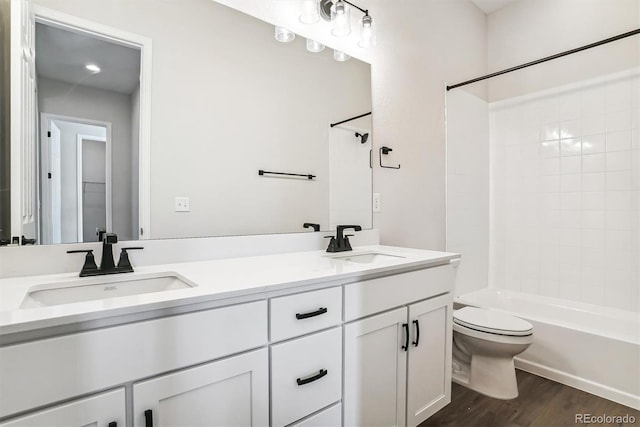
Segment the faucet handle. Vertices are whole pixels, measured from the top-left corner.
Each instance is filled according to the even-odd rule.
[[[71,250],[66,253],[86,253],[85,261],[80,273],[81,277],[85,272],[92,270],[98,270],[93,253],[93,250]]]
[[[127,269],[131,269],[132,272],[134,270],[133,269],[128,256],[128,250],[141,250],[145,248],[143,247],[124,247],[126,248],[121,248],[121,252],[117,266],[118,268]]]

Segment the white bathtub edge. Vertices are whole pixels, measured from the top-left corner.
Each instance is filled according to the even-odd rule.
[[[640,397],[590,380],[563,372],[541,364],[522,359],[521,357],[514,357],[516,368],[557,382],[621,404],[640,411]]]

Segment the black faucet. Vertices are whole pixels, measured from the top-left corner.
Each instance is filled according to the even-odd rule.
[[[327,251],[332,253],[336,252],[351,251],[352,249],[348,237],[352,236],[354,235],[343,235],[344,230],[349,229],[353,229],[356,231],[360,231],[362,230],[361,226],[357,225],[337,225],[336,237],[330,236],[326,236],[331,238]]]
[[[112,245],[118,242],[116,233],[105,233],[103,238],[101,262],[99,267],[96,265],[93,250],[71,250],[66,253],[86,253],[85,262],[80,272],[80,277],[103,275],[121,273],[134,272],[128,256],[128,250],[140,250],[144,247],[131,247],[121,248],[121,253],[117,267],[115,264],[113,254]]]
[[[303,226],[303,228],[313,228],[314,232],[316,232],[320,231],[320,224],[312,223],[304,223]]]

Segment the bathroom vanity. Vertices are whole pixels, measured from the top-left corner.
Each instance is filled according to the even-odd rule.
[[[124,277],[108,277],[105,283],[85,283],[71,273],[0,280],[0,418],[2,427],[42,425],[157,426],[187,425],[332,426],[381,425],[416,426],[450,401],[452,291],[458,254],[380,246],[370,246],[339,254],[314,251],[144,267],[126,275],[126,280],[173,276],[187,285],[180,288],[98,299],[89,293],[78,301],[74,289],[94,287],[117,289]]]

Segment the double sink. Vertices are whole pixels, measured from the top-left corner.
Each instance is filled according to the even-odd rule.
[[[20,308],[31,308],[51,306],[110,298],[145,294],[197,287],[197,284],[191,282],[175,272],[161,272],[163,273],[140,274],[123,274],[73,279],[65,282],[56,282],[40,284],[30,288],[21,303]],[[366,252],[364,253],[351,253],[326,256],[334,260],[340,260],[348,263],[367,264],[403,259],[403,256],[387,254],[378,252]]]

